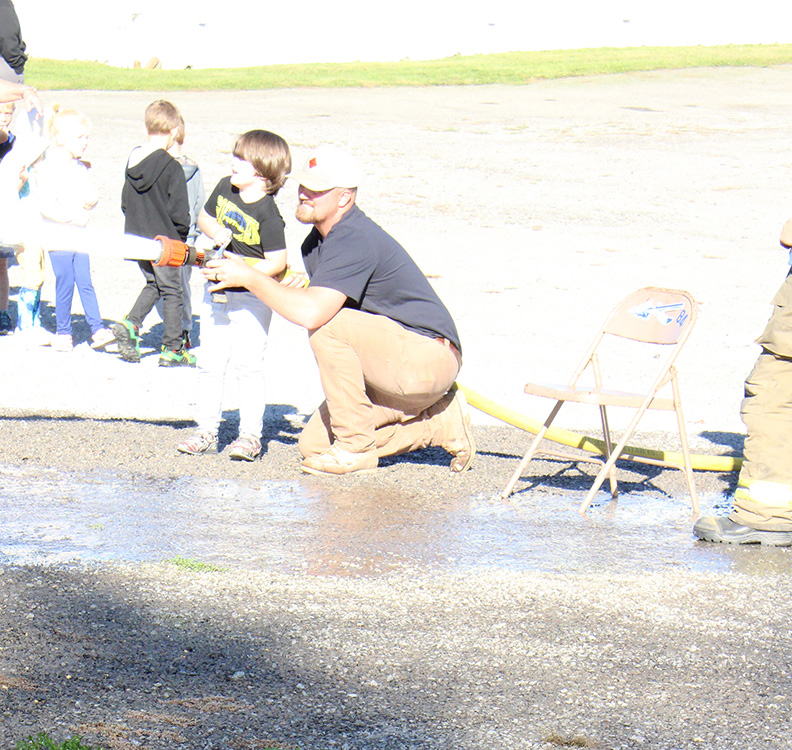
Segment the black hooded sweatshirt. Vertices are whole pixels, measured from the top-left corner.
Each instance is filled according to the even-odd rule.
[[[0,54],[17,75],[23,75],[24,67],[28,57],[25,53],[26,46],[21,37],[20,24],[13,3],[9,0],[0,0]]]
[[[122,191],[122,211],[125,216],[125,233],[152,239],[159,235],[184,241],[187,237],[190,223],[186,182],[182,166],[163,149],[158,149],[136,162],[137,148],[130,156],[125,175],[125,181]]]

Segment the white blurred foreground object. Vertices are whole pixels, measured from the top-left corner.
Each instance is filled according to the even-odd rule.
[[[162,244],[158,241],[97,228],[43,222],[39,229],[42,248],[48,251],[71,251],[114,256],[125,259],[157,261],[162,254]]]
[[[16,107],[14,119],[11,129],[17,140],[9,155],[19,164],[20,168],[27,169],[41,157],[46,149],[48,144],[47,140],[43,133],[43,117],[34,109],[26,111],[25,106],[21,104]]]
[[[0,240],[0,257],[7,257],[20,250],[25,243],[33,241],[35,236],[30,234],[38,225],[37,209],[30,197],[30,190],[27,184],[28,170],[43,154],[47,144],[42,131],[42,118],[36,110],[26,111],[23,106],[17,106],[10,129],[15,139],[13,147],[0,162],[0,225],[2,229]]]
[[[149,261],[156,266],[201,266],[205,258],[203,250],[191,247],[180,241],[159,236],[152,240],[129,234],[125,234],[97,228],[57,224],[50,222],[27,222],[28,226],[20,227],[18,222],[6,222],[0,219],[0,257],[6,257],[20,250],[27,238],[35,237],[44,250],[82,252],[91,255],[102,255],[121,259]]]

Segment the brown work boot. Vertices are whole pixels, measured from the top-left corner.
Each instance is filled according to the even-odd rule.
[[[467,401],[462,391],[454,383],[447,393],[431,410],[437,413],[430,422],[437,424],[434,430],[433,445],[438,445],[454,456],[450,464],[451,471],[462,472],[467,470],[471,465],[475,456],[476,448],[471,429]]]
[[[378,458],[375,450],[361,453],[355,453],[347,451],[334,444],[328,450],[321,454],[305,458],[301,465],[302,471],[310,474],[319,475],[331,474],[337,475],[366,472],[370,472],[376,469],[378,465]]]

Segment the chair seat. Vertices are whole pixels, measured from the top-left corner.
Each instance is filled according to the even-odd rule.
[[[556,400],[599,405],[639,408],[645,400],[647,394],[640,394],[623,391],[618,391],[601,388],[578,388],[565,385],[528,382],[523,389],[526,394],[545,397]],[[675,410],[673,399],[668,398],[654,397],[647,407],[651,409],[670,410]]]

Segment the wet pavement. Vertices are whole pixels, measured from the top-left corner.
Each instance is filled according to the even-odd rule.
[[[80,473],[0,466],[0,564],[52,564],[78,562],[156,562],[179,557],[229,569],[299,574],[376,577],[391,573],[474,573],[489,570],[578,574],[608,570],[631,574],[673,570],[763,574],[792,572],[788,550],[717,546],[696,542],[691,533],[691,513],[683,501],[644,492],[612,504],[605,492],[584,518],[575,511],[583,493],[558,491],[530,493],[509,504],[495,496],[455,497],[429,501],[400,494],[310,486],[297,481],[246,483],[190,477],[124,479],[110,472]],[[702,511],[724,512],[729,504],[723,494],[701,497]]]

